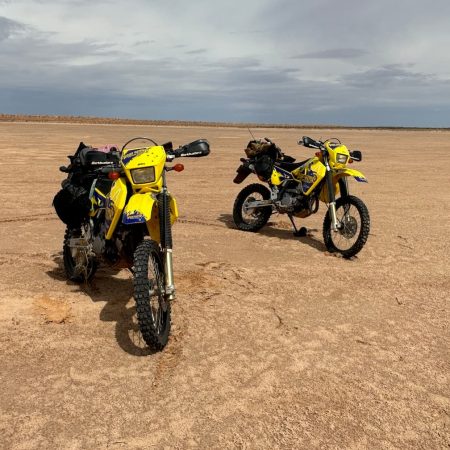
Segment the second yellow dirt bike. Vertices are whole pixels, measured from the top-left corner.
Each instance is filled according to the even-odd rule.
[[[68,278],[74,281],[89,280],[93,275],[99,262],[130,269],[133,275],[134,293],[139,328],[146,343],[155,350],[160,350],[167,344],[170,328],[171,300],[175,299],[175,290],[172,261],[172,225],[179,215],[175,198],[169,193],[166,183],[166,172],[184,170],[182,163],[171,166],[165,164],[179,157],[209,155],[209,143],[205,140],[199,140],[174,150],[170,142],[161,146],[149,138],[135,138],[125,144],[120,152],[116,150],[105,154],[89,147],[80,147],[71,160],[69,167],[61,167],[62,171],[70,175],[63,183],[63,188],[53,200],[58,216],[67,224],[63,249],[64,266]],[[136,141],[140,141],[142,145],[136,146]]]
[[[306,228],[297,229],[293,217],[305,218],[318,211],[320,201],[328,205],[323,224],[323,236],[326,247],[331,252],[337,252],[348,258],[360,252],[367,240],[370,228],[370,221],[368,209],[361,199],[349,194],[347,179],[352,176],[359,182],[367,182],[365,176],[359,171],[349,168],[348,164],[362,159],[361,152],[356,150],[351,152],[337,138],[323,141],[316,141],[308,137],[303,137],[298,144],[318,150],[313,157],[304,161],[298,162],[293,158],[286,155],[269,139],[249,141],[246,151],[248,159],[242,158],[234,182],[239,184],[251,173],[255,173],[261,181],[266,182],[269,188],[259,183],[248,185],[238,195],[233,206],[233,219],[238,228],[245,231],[257,231],[265,225],[273,212],[287,214],[292,223],[296,236],[306,236]]]

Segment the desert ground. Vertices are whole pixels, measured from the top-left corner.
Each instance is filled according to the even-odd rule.
[[[363,161],[353,165],[367,176],[369,184],[351,182],[350,190],[366,202],[371,216],[371,231],[367,244],[358,256],[348,261],[326,252],[322,238],[323,204],[316,215],[296,222],[309,228],[308,237],[293,237],[285,216],[275,216],[257,235],[236,230],[230,217],[235,196],[244,185],[258,180],[253,176],[238,186],[231,181],[250,136],[246,128],[32,123],[0,123],[0,179],[2,211],[0,222],[0,447],[6,449],[81,449],[216,448],[268,449],[284,448],[319,449],[435,449],[450,448],[449,327],[450,272],[450,194],[448,168],[450,164],[450,131],[253,129],[257,137],[269,136],[289,154],[303,160],[313,152],[295,144],[303,134],[315,138],[338,137],[352,149],[363,150]],[[176,146],[202,137],[210,141],[211,153],[207,158],[184,159],[185,171],[168,175],[169,188],[179,201],[180,219],[174,228],[174,264],[178,298],[173,305],[171,340],[164,351],[154,354],[145,348],[137,330],[130,272],[100,268],[91,284],[78,285],[65,280],[61,254],[64,228],[51,206],[64,175],[57,170],[82,141],[94,145],[118,143],[143,134],[161,143],[171,139]]]

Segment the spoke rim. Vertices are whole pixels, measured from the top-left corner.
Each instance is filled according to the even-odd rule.
[[[258,192],[254,192],[246,198],[242,205],[241,212],[243,221],[249,224],[253,224],[257,222],[259,218],[263,211],[258,211],[258,209],[253,208],[252,213],[247,209],[246,205],[254,201],[260,201],[264,200],[262,194]]]
[[[342,227],[338,232],[331,232],[331,237],[333,244],[338,250],[345,251],[350,249],[357,241],[361,230],[362,222],[360,211],[352,204],[347,203],[342,205],[336,210],[336,214],[338,222]]]
[[[161,274],[159,268],[159,266],[154,257],[150,254],[148,266],[149,296],[150,309],[154,326],[159,335],[163,329],[164,313],[162,305],[164,301],[163,297],[164,293]]]

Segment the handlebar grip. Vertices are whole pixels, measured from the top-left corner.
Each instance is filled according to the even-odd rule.
[[[65,173],[69,173],[70,171],[68,167],[64,166],[60,166],[59,169],[61,172]]]

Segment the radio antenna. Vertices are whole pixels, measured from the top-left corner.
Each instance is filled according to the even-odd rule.
[[[254,136],[249,127],[248,126],[248,130],[251,135],[254,141],[255,140],[256,140]]]

